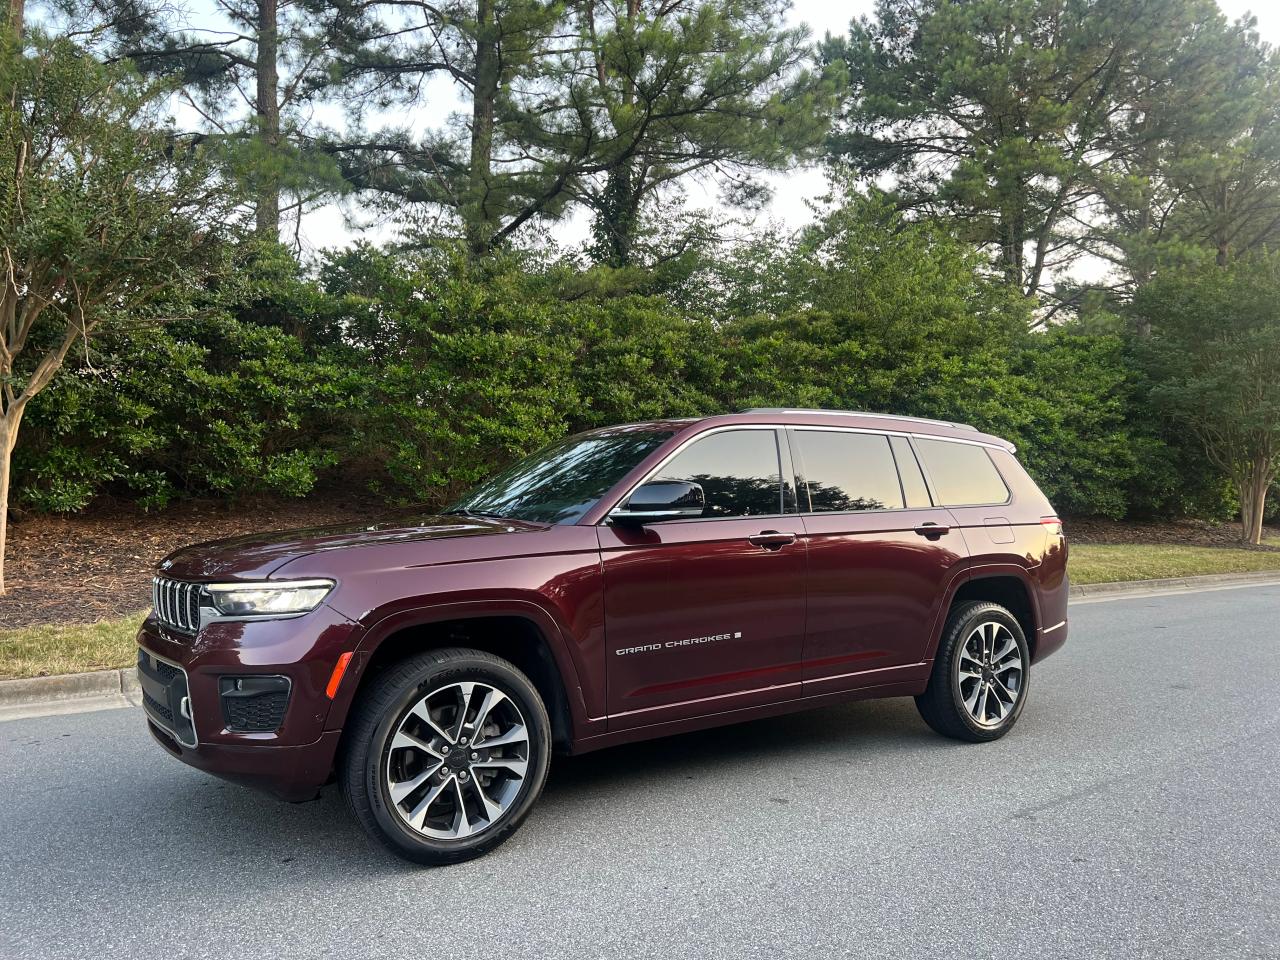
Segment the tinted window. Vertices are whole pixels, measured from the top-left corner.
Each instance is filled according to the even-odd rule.
[[[672,435],[672,431],[637,431],[600,435],[575,436],[551,445],[509,468],[483,484],[451,507],[450,511],[468,511],[527,521],[550,523],[571,523],[577,520],[646,456]]]
[[[907,504],[911,508],[926,508],[932,506],[927,487],[917,460],[906,437],[890,437],[890,442],[894,453]]]
[[[972,444],[916,439],[915,444],[927,470],[937,498],[942,505],[950,506],[1001,504],[1008,500],[1009,492],[985,449]]]
[[[813,512],[840,512],[895,509],[903,508],[902,493],[888,438],[882,435],[816,431],[796,431],[794,435],[799,452],[800,487],[802,503],[806,492]]]
[[[776,436],[773,430],[739,430],[713,434],[696,441],[662,468],[656,479],[673,479],[691,481],[702,485],[706,499],[705,517],[729,517],[759,515],[775,515],[782,512],[781,468]]]

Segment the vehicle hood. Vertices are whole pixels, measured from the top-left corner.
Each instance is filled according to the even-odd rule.
[[[513,520],[420,514],[412,514],[372,522],[343,524],[246,535],[196,544],[179,549],[164,559],[158,569],[160,575],[183,579],[203,580],[264,578],[290,561],[319,552],[396,543],[498,535],[540,529],[542,525]]]

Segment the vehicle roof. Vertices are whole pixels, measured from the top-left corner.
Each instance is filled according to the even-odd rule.
[[[874,412],[779,407],[775,408],[753,408],[734,413],[695,418],[664,419],[616,426],[600,431],[657,429],[684,432],[695,426],[700,431],[706,427],[737,424],[764,424],[786,426],[833,426],[954,439],[987,444],[1015,452],[1015,445],[1002,438],[981,432],[971,425],[938,420]]]

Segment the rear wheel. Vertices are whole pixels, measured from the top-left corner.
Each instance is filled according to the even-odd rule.
[[[956,607],[949,616],[925,693],[916,698],[917,707],[928,725],[945,736],[972,742],[997,740],[1013,727],[1027,699],[1029,675],[1029,652],[1025,636],[1016,618],[1006,608],[991,602],[971,602]]]
[[[423,864],[448,864],[485,854],[509,837],[529,813],[545,782],[550,757],[550,726],[542,700],[528,678],[509,662],[482,651],[458,648],[431,651],[397,664],[375,682],[355,709],[342,760],[341,781],[349,806],[365,829],[401,856]]]

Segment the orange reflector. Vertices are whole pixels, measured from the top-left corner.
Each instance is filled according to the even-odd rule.
[[[335,666],[326,688],[326,694],[329,699],[334,699],[345,672],[353,656],[353,652],[349,652],[341,654]]]

